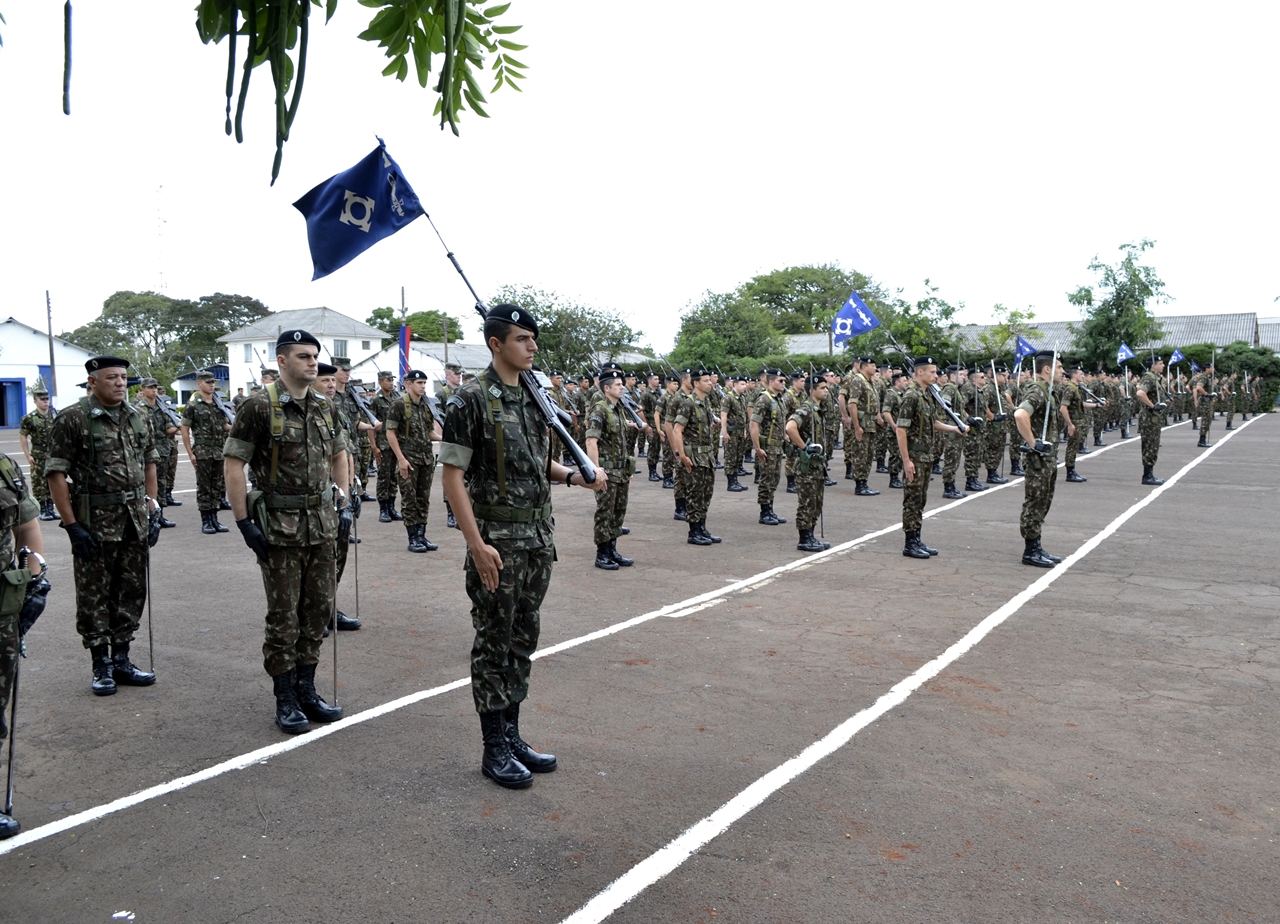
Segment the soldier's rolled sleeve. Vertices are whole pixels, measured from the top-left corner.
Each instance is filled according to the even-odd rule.
[[[449,442],[441,442],[437,458],[442,464],[449,465],[465,470],[469,467],[474,451],[469,447]]]
[[[29,491],[24,484],[24,493],[19,505],[18,525],[24,525],[37,517],[40,512],[40,506]]]
[[[62,458],[50,456],[46,460],[45,468],[46,473],[56,471],[66,473],[71,472],[72,464],[69,460]]]
[[[251,461],[254,452],[254,448],[253,444],[244,440],[233,437],[229,437],[224,441],[223,452],[223,456],[235,458],[248,462]]]

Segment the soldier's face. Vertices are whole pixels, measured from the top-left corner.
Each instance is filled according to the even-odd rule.
[[[923,386],[927,387],[936,383],[938,375],[936,366],[932,365],[917,365],[915,372],[915,380]]]
[[[109,367],[89,376],[88,383],[91,391],[104,406],[113,406],[122,403],[127,395],[127,369],[123,367]]]
[[[332,399],[336,393],[336,380],[335,376],[329,375],[316,377],[315,385],[317,390],[327,398]]]
[[[620,399],[624,390],[624,384],[622,380],[616,379],[610,379],[602,388],[603,393],[611,400],[616,401]]]
[[[406,386],[411,396],[415,399],[421,399],[425,392],[427,383],[426,379],[416,379],[408,382]]]
[[[829,392],[829,383],[823,381],[816,384],[812,390],[812,400],[816,403],[825,400]]]
[[[203,396],[208,397],[212,395],[214,388],[214,382],[209,380],[202,379],[197,381],[197,387],[199,391]]]
[[[776,395],[781,393],[785,387],[785,381],[783,377],[780,376],[772,378],[767,381],[767,385],[770,391]]]
[[[514,368],[523,371],[531,369],[538,349],[535,335],[530,331],[513,325],[504,341],[499,342],[496,337],[491,337],[489,341],[494,357]]]
[[[149,401],[155,401],[157,394],[157,390],[156,386],[143,386],[141,390],[144,397]]]
[[[701,376],[696,379],[691,379],[694,391],[701,397],[705,397],[710,392],[712,385],[711,376]]]
[[[287,353],[280,353],[277,357],[277,362],[282,374],[288,379],[299,384],[310,384],[316,381],[318,369],[318,349],[308,344],[291,346],[287,348]]]
[[[446,370],[446,381],[449,386],[456,387],[459,383],[461,379],[460,373],[449,370]]]
[[[35,403],[38,410],[43,411],[47,410],[50,402],[50,399],[46,396],[35,396]],[[151,394],[151,397],[154,397],[154,389]]]
[[[384,394],[389,394],[393,388],[393,380],[390,378],[381,377],[379,380],[379,387]]]

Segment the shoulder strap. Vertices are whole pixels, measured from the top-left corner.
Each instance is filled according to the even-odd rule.
[[[495,452],[497,472],[498,490],[500,498],[499,503],[505,504],[507,500],[505,460],[504,434],[502,424],[501,399],[490,395],[488,400],[488,404],[494,429],[494,437],[496,448]]]
[[[412,404],[409,393],[407,391],[402,395],[405,413],[405,428],[407,433],[411,417]]]
[[[278,385],[274,381],[265,386],[270,402],[270,423],[272,439],[272,452],[269,479],[269,487],[273,492],[278,480],[278,467],[279,445],[283,435],[284,413],[280,402]]]
[[[87,396],[79,398],[79,404],[86,419],[90,441],[90,446],[92,454],[92,466],[99,477],[105,477],[105,469],[101,461],[102,456],[105,445],[105,437],[100,417],[100,415],[93,415],[89,398]]]
[[[0,453],[0,477],[16,492],[22,494],[22,478],[21,471],[13,460],[6,455]]]

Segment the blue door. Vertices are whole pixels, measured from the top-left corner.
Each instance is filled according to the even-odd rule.
[[[25,379],[0,379],[0,391],[4,392],[0,398],[0,428],[17,428],[26,412]]]

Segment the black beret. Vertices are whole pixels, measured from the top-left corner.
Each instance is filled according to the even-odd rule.
[[[1052,358],[1056,355],[1056,351],[1050,350],[1041,350],[1034,354],[1033,354],[1035,358],[1046,357]]]
[[[806,373],[801,370],[794,370],[789,377],[791,381],[795,381],[806,377]]]
[[[508,303],[503,303],[490,308],[484,319],[503,321],[530,331],[534,334],[535,338],[538,334],[538,326],[535,318],[528,310]]]
[[[946,367],[944,371],[948,373],[952,373],[960,371],[963,371],[963,367],[957,364],[951,364]]]
[[[327,363],[319,362],[317,366],[317,376],[336,376],[337,366]]]
[[[612,368],[601,369],[599,376],[600,384],[604,385],[612,381],[623,379],[624,375],[622,369]]]
[[[119,367],[123,368],[127,368],[132,364],[126,359],[115,356],[104,355],[91,358],[85,363],[85,367],[88,373],[93,374],[103,369]]]
[[[1008,373],[1008,369],[1005,365],[1001,364],[996,364],[994,368],[996,373],[1003,374]]]
[[[291,344],[311,345],[319,349],[321,345],[317,339],[307,331],[299,329],[282,331],[279,335],[276,346],[278,351],[281,347]]]
[[[549,377],[563,377],[563,372],[558,369],[552,369],[547,373]]]
[[[913,365],[917,366],[926,365],[930,365],[937,366],[938,364],[935,357],[926,355],[918,357],[913,360]]]
[[[767,368],[762,370],[762,374],[770,378],[774,378],[782,376],[785,373],[779,368]]]
[[[685,370],[685,372],[691,379],[695,379],[712,374],[710,370],[696,367],[693,367]]]
[[[404,377],[405,382],[425,380],[428,378],[426,374],[420,370],[409,370]]]
[[[809,390],[819,385],[828,384],[825,378],[820,374],[816,374],[806,378],[806,385]]]

